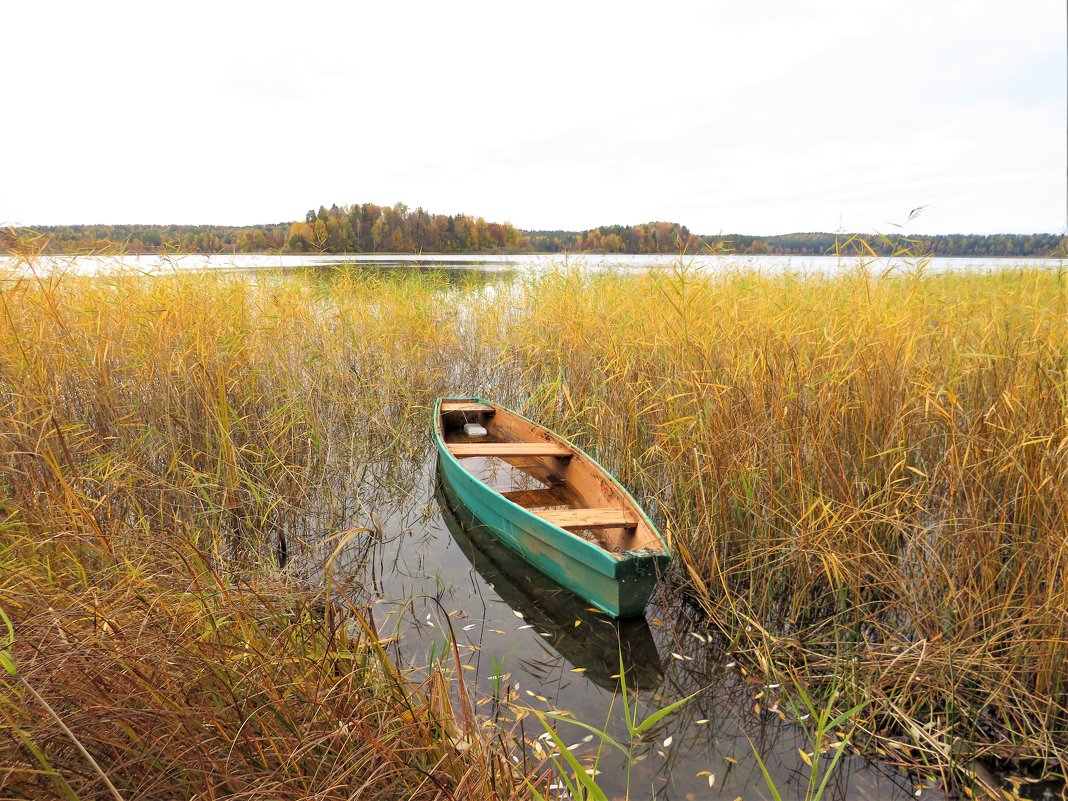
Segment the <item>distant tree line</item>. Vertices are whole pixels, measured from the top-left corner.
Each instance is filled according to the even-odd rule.
[[[853,234],[813,232],[768,236],[734,235],[700,238],[702,246],[724,243],[734,252],[745,254],[824,255],[840,252],[849,254],[866,251],[869,247],[880,256],[904,252],[934,256],[1041,257],[1066,254],[1068,239],[1064,235],[1044,233],[979,235],[974,234],[916,235],[888,235],[876,236]]]
[[[30,243],[46,253],[78,253],[119,250],[132,253],[378,253],[514,253],[518,252],[697,253],[711,249],[742,254],[821,255],[856,251],[860,239],[878,255],[906,251],[938,256],[1039,257],[1065,253],[1066,237],[1055,234],[868,236],[838,233],[796,233],[771,236],[735,235],[697,236],[678,223],[662,222],[604,226],[583,231],[523,231],[508,223],[497,223],[463,214],[441,215],[399,203],[393,206],[361,204],[309,210],[302,221],[250,226],[182,225],[73,225],[15,229],[0,238],[0,250],[10,250],[13,242]]]

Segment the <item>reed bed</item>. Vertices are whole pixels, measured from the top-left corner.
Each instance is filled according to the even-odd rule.
[[[596,451],[653,505],[659,506],[682,565],[685,586],[732,647],[746,651],[764,672],[818,695],[820,685],[845,683],[848,705],[867,701],[863,726],[886,758],[904,765],[930,765],[967,780],[986,764],[1031,764],[1040,775],[1065,775],[1068,737],[1068,322],[1064,274],[1027,268],[993,273],[927,274],[921,264],[882,274],[863,264],[839,276],[702,274],[681,264],[637,279],[564,273],[542,277],[526,287],[524,333],[515,335],[542,408],[553,409],[556,424]]]
[[[491,284],[357,273],[40,275],[25,265],[0,276],[0,604],[13,623],[16,676],[5,678],[0,703],[0,794],[111,798],[104,776],[124,798],[185,797],[488,797],[525,792],[504,740],[487,740],[445,672],[418,684],[394,670],[364,612],[365,589],[332,577],[320,560],[338,541],[353,549],[375,532],[364,510],[384,492],[405,492],[430,454],[427,415],[438,394],[484,394],[525,410],[589,447],[659,514],[678,554],[671,597],[694,608],[755,671],[793,679],[813,699],[830,680],[845,706],[868,702],[856,723],[886,759],[964,777],[994,760],[1033,766],[1043,775],[1064,774],[1068,739],[1068,524],[1068,318],[1063,275],[1039,270],[929,275],[919,266],[885,276],[863,266],[835,277],[696,272],[683,263],[639,277],[564,271]]]
[[[505,734],[488,735],[444,666],[419,681],[395,669],[367,613],[363,589],[334,574],[316,553],[375,535],[344,529],[361,515],[362,497],[402,486],[429,449],[410,432],[424,423],[427,398],[440,389],[457,344],[436,300],[452,291],[440,280],[202,275],[36,275],[24,269],[1,276],[0,305],[0,610],[12,622],[13,644],[0,624],[0,691],[0,797],[157,799],[162,798],[467,798],[524,796],[533,769],[517,770]]]

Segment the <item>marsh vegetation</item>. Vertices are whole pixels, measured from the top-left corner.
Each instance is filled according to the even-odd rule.
[[[834,277],[692,270],[683,261],[639,276],[559,270],[492,281],[350,271],[231,274],[42,273],[23,263],[0,275],[0,606],[11,622],[0,701],[0,784],[9,794],[37,797],[501,797],[548,792],[549,775],[518,746],[531,732],[487,722],[462,676],[459,651],[417,675],[399,664],[374,612],[375,584],[355,568],[383,535],[376,513],[385,497],[411,504],[416,469],[430,460],[429,412],[438,395],[482,394],[535,417],[597,456],[654,515],[678,555],[661,603],[686,617],[757,685],[776,688],[812,737],[809,762],[849,748],[937,780],[950,795],[994,791],[990,768],[1013,770],[1017,788],[1030,776],[1054,780],[1068,769],[1068,290],[1063,273],[1039,269],[929,275],[921,264],[882,274],[863,264]],[[851,709],[849,744],[813,727]]]

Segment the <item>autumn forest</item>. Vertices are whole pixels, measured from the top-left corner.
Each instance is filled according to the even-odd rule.
[[[310,209],[301,221],[247,226],[191,225],[74,225],[25,227],[0,233],[0,250],[10,249],[13,242],[32,243],[35,250],[53,253],[83,253],[100,251],[198,253],[493,253],[548,252],[659,253],[700,252],[710,247],[743,254],[822,255],[855,238],[855,234],[816,232],[763,236],[736,234],[697,235],[679,223],[663,222],[603,226],[583,231],[552,231],[520,230],[510,223],[498,223],[465,214],[436,214],[400,203],[390,207],[367,203]],[[903,249],[936,256],[1043,257],[1065,252],[1065,237],[1056,234],[938,235],[933,236],[893,234],[886,236],[862,236],[881,255]]]

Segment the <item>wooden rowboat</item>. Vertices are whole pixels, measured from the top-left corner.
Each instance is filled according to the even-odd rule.
[[[659,576],[671,557],[668,547],[645,513],[615,478],[580,449],[558,435],[501,406],[476,398],[441,398],[434,405],[434,430],[443,479],[459,500],[506,545],[532,565],[597,608],[616,618],[642,614]],[[471,435],[464,424],[480,425],[487,433]]]

